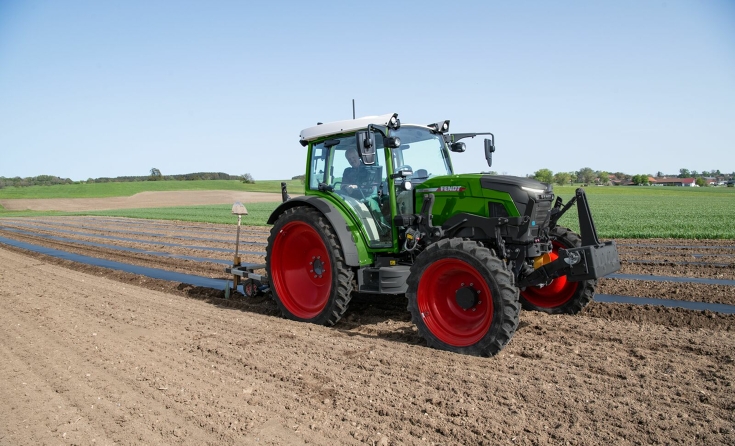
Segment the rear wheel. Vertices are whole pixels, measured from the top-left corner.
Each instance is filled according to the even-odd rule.
[[[408,279],[408,308],[420,334],[431,347],[470,355],[491,356],[499,352],[511,339],[518,325],[520,308],[518,290],[513,284],[512,276],[503,263],[488,249],[476,243],[455,238],[442,240],[431,245],[417,257]]]
[[[319,212],[309,207],[299,206],[285,211],[278,219],[272,229],[268,241],[266,256],[266,268],[270,279],[273,296],[283,316],[290,319],[325,325],[333,325],[338,322],[347,309],[352,289],[353,271],[346,266],[343,253],[333,228]]]
[[[562,276],[555,279],[549,284],[542,287],[536,286],[528,287],[520,292],[521,301],[524,309],[540,311],[552,314],[562,313],[575,314],[581,311],[592,300],[595,291],[596,281],[592,279],[576,282],[569,282],[566,276]],[[555,227],[550,232],[553,250],[550,254],[552,262],[558,258],[558,249],[581,247],[581,237],[567,228]]]

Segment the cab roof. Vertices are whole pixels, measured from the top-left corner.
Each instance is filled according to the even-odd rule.
[[[366,128],[371,124],[384,126],[388,125],[389,121],[393,116],[397,116],[397,113],[390,113],[388,114],[373,116],[368,116],[356,119],[330,122],[307,128],[301,131],[300,136],[301,141],[309,142],[323,137],[338,134],[351,132]]]

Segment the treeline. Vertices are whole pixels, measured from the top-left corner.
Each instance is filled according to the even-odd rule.
[[[585,167],[577,171],[567,172],[559,172],[555,173],[548,169],[540,169],[532,175],[526,175],[542,182],[562,185],[575,183],[605,185],[612,185],[627,184],[642,185],[649,184],[651,178],[694,178],[697,185],[702,186],[708,186],[706,179],[713,179],[721,181],[732,181],[735,177],[735,172],[729,174],[723,173],[719,170],[707,171],[699,172],[681,168],[678,174],[668,174],[658,171],[655,176],[650,174],[638,174],[632,175],[621,172],[609,172],[597,170],[587,167]]]
[[[41,176],[24,178],[18,177],[8,178],[4,177],[0,177],[0,188],[9,187],[21,187],[37,185],[47,185],[70,184],[75,183],[71,179],[48,175],[39,175]]]
[[[201,172],[185,174],[171,175],[161,175],[157,169],[152,169],[152,174],[144,176],[126,176],[111,178],[103,177],[94,179],[90,178],[85,182],[90,183],[125,182],[150,181],[183,181],[206,180],[243,180],[243,175],[231,175],[220,172]]]
[[[255,182],[251,174],[237,175],[231,175],[220,172],[203,172],[175,175],[162,175],[155,168],[157,175],[131,176],[90,178],[85,181],[73,181],[68,178],[61,178],[57,176],[47,175],[41,175],[34,177],[28,177],[24,178],[18,177],[8,178],[4,177],[0,177],[0,188],[11,187],[43,186],[50,185],[69,184],[92,183],[129,182],[148,181],[183,181],[206,180],[236,180],[251,183]]]

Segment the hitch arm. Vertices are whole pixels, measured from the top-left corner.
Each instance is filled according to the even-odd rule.
[[[551,214],[549,228],[553,228],[557,226],[557,221],[573,206],[577,199],[576,195],[569,200],[569,201],[563,208],[559,210],[561,203],[561,198],[557,196],[557,202]]]
[[[569,201],[560,211],[556,205],[552,211],[550,219],[549,229],[555,227],[559,219],[577,202],[578,216],[583,247],[592,245],[596,246],[602,244],[599,240],[584,189],[578,188],[575,195]],[[559,198],[557,202],[560,203]]]
[[[578,214],[582,240],[582,246],[596,246],[601,244],[598,238],[595,226],[592,217],[586,195],[582,188],[578,188],[576,191]]]

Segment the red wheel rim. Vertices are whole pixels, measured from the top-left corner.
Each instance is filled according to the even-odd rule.
[[[275,239],[271,253],[271,267],[272,283],[281,302],[287,310],[297,318],[310,319],[320,314],[326,306],[330,297],[332,280],[332,269],[327,248],[321,237],[312,226],[304,222],[296,221],[287,224],[281,229]]]
[[[533,286],[535,287],[528,287],[520,293],[523,298],[531,304],[540,308],[555,308],[563,305],[571,299],[579,286],[579,282],[568,282],[566,276],[562,276],[553,280],[550,284],[543,287]],[[553,243],[553,249],[550,255],[552,262],[558,258],[558,249],[566,247],[555,241]]]
[[[488,285],[478,271],[468,263],[459,259],[447,258],[435,262],[423,273],[418,287],[417,298],[418,308],[425,324],[432,334],[444,343],[457,347],[463,347],[475,344],[485,336],[491,325],[493,317],[492,295]],[[464,287],[471,287],[477,294],[477,302],[471,309],[464,309],[457,302],[456,296],[457,290]]]

